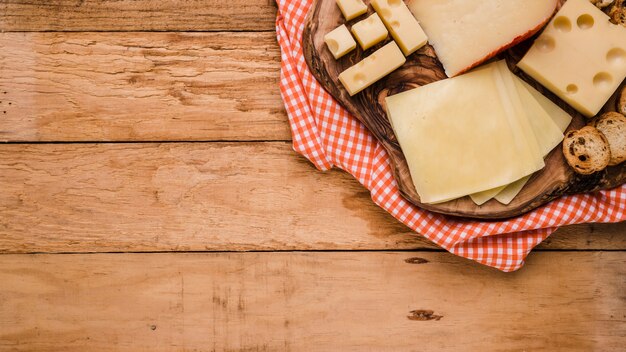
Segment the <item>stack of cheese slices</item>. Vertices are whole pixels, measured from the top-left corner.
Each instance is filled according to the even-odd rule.
[[[626,28],[611,24],[607,16],[586,0],[568,0],[555,15],[557,1],[553,0],[409,0],[409,8],[419,21],[435,50],[449,78],[386,98],[387,114],[406,159],[413,183],[422,203],[432,204],[444,202],[469,195],[476,204],[480,205],[493,198],[507,205],[521,190],[532,174],[544,167],[544,159],[563,139],[563,134],[571,121],[570,115],[512,73],[504,61],[478,66],[498,53],[543,29],[542,33],[518,65],[524,71],[584,115],[591,118],[598,112],[626,76]]]
[[[422,203],[434,204],[468,196],[479,206],[493,198],[503,204],[509,204],[533,174],[545,166],[544,159],[563,139],[564,133],[571,121],[570,115],[510,71],[505,61],[484,64],[499,53],[542,31],[518,65],[521,70],[587,117],[595,116],[626,77],[626,28],[610,23],[608,17],[587,0],[568,0],[558,9],[558,0],[371,0],[376,13],[352,26],[352,31],[364,50],[384,41],[389,30],[398,45],[391,41],[355,65],[342,72],[338,78],[351,96],[356,94],[404,64],[406,58],[429,41],[449,78],[385,98],[387,114],[406,160],[413,183]],[[356,44],[344,24],[327,34],[325,40],[334,57],[338,58],[355,48]],[[360,0],[336,0],[347,21],[367,13],[367,6]]]
[[[522,188],[530,175],[544,167],[544,157],[563,140],[563,133],[571,121],[571,116],[522,80],[510,72],[505,61],[498,61],[478,68],[466,74],[433,83],[386,98],[387,113],[404,154],[415,186],[422,203],[434,204],[469,195],[479,205],[493,198],[504,204],[508,204]]]

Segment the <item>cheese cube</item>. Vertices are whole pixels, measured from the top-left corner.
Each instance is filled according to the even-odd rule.
[[[361,15],[367,12],[367,7],[362,0],[336,0],[337,4],[345,18],[348,21]]]
[[[365,50],[382,41],[387,38],[388,32],[380,18],[376,13],[375,13],[367,18],[353,25],[351,30],[363,50]]]
[[[426,35],[416,19],[403,1],[393,0],[372,0],[371,4],[380,16],[405,55],[409,55],[423,46],[427,43],[428,39]]]
[[[328,33],[324,36],[324,40],[335,59],[337,59],[356,48],[356,43],[349,31],[345,25],[341,25],[332,31]]]
[[[586,0],[568,0],[545,29],[518,65],[524,71],[587,117],[595,116],[626,76],[626,28],[611,24],[607,15]]]
[[[392,41],[358,63],[342,72],[339,76],[340,81],[352,97],[353,96],[404,64],[406,59],[396,43]]]

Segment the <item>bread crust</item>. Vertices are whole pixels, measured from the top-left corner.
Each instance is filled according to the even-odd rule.
[[[592,122],[593,126],[601,132],[606,138],[608,142],[611,155],[609,165],[616,165],[626,161],[626,117],[620,113],[614,112],[608,112],[601,115]]]
[[[621,92],[619,95],[617,102],[617,111],[622,114],[626,116],[626,84],[625,86],[621,88]]]

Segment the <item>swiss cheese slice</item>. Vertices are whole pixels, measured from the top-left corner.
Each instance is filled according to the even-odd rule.
[[[516,98],[507,91],[509,85],[502,80],[499,66],[496,62],[464,75],[430,84],[386,98],[388,114],[397,138],[406,158],[414,185],[423,203],[433,203],[456,198],[509,184],[544,167],[543,159],[528,123],[520,119],[520,103],[510,103]]]

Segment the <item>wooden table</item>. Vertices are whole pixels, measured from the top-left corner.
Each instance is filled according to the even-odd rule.
[[[626,224],[570,226],[557,231],[530,256],[524,269],[508,275],[448,254],[410,231],[372,203],[366,190],[347,174],[339,171],[320,173],[291,149],[289,127],[278,89],[280,56],[274,33],[276,5],[268,0],[217,1],[131,0],[0,0],[0,141],[0,179],[0,351],[279,351],[380,351],[619,351],[626,345]]]

